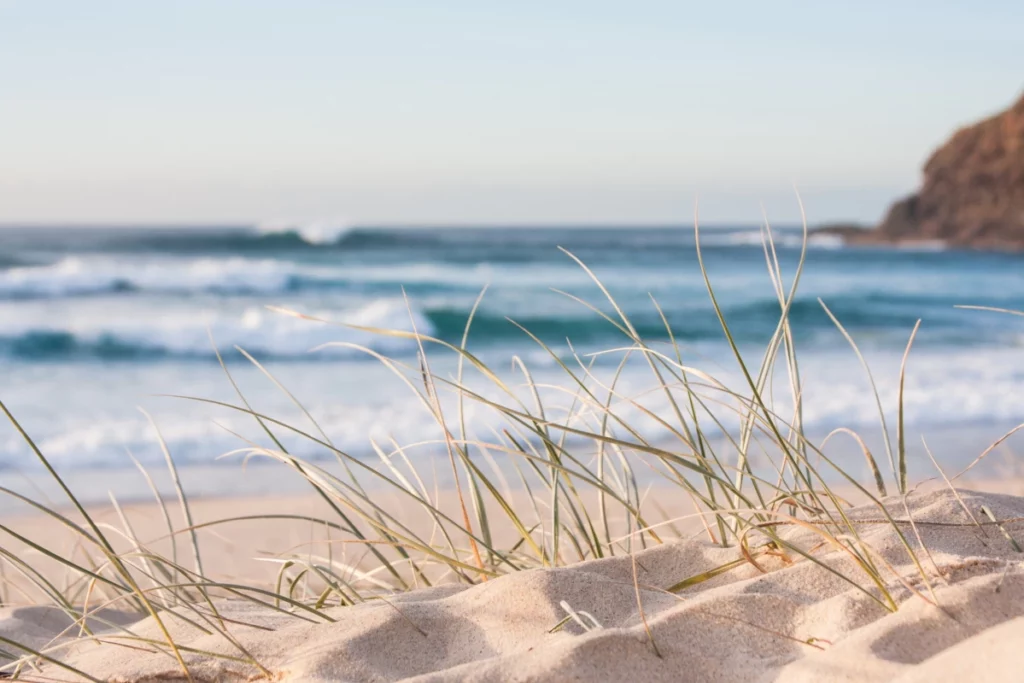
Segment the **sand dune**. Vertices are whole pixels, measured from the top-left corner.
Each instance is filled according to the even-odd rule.
[[[465,680],[708,681],[1020,681],[1016,645],[1024,641],[1024,558],[995,526],[973,527],[955,497],[946,490],[912,495],[908,508],[929,554],[921,555],[928,581],[920,576],[891,526],[877,523],[877,508],[854,508],[863,539],[907,581],[905,586],[891,574],[889,586],[900,603],[898,612],[887,611],[875,600],[878,590],[863,592],[841,577],[801,558],[762,560],[763,574],[747,563],[674,595],[663,590],[681,579],[737,559],[739,552],[696,541],[669,543],[623,557],[594,560],[564,568],[523,571],[472,586],[444,585],[351,606],[326,608],[329,623],[310,615],[298,618],[245,601],[222,601],[217,607],[234,639],[266,669],[215,657],[212,652],[239,658],[239,650],[219,634],[206,634],[182,620],[167,620],[197,681],[265,679],[295,681],[461,681]],[[118,633],[101,622],[126,623],[131,615],[109,612],[96,616],[97,641],[83,637],[58,654],[63,661],[104,681],[178,681],[182,671],[168,653],[118,645]],[[69,625],[69,619],[53,607],[6,608],[0,626],[0,635],[40,647]],[[1011,534],[1024,538],[1024,497],[963,491],[963,501],[973,512],[986,504]],[[815,551],[833,567],[867,585],[845,553],[823,549]],[[160,641],[162,637],[152,618],[128,626],[133,635]],[[75,677],[47,663],[28,678],[71,680]],[[816,535],[805,529],[792,529],[792,539],[813,547]],[[908,518],[899,499],[887,500],[896,518]],[[550,631],[567,616],[566,607],[579,616],[555,632]]]

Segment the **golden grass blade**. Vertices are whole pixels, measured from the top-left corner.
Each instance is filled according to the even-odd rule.
[[[843,433],[848,435],[856,441],[865,457],[866,462],[872,473],[879,495],[884,498],[888,495],[883,476],[873,455],[859,434],[848,428],[840,427],[829,433],[821,442],[820,447],[824,448],[827,443],[834,435]]]
[[[970,305],[955,305],[954,308],[972,310],[1002,313],[1018,316],[1024,316],[1024,311],[993,307]]]
[[[988,506],[982,505],[980,511],[994,523],[1006,539],[1008,540],[1015,552],[1020,553],[1024,552],[1021,546],[1014,538],[1000,521],[996,517]]]
[[[210,332],[210,342],[218,362],[229,382],[239,399],[261,428],[280,451],[287,452],[287,450],[270,428],[265,420],[253,411],[248,400],[238,385],[223,359],[213,337]],[[322,500],[329,505],[334,513],[347,524],[350,530],[357,536],[361,533],[353,522],[335,502],[321,490],[314,485],[313,489]],[[397,570],[390,566],[390,562],[375,548],[371,547],[371,551],[384,566],[388,567],[392,574],[398,582],[407,587],[401,575]],[[291,464],[300,474],[305,477],[302,463],[296,460]],[[346,462],[342,461],[343,468],[353,478]],[[309,418],[313,423],[315,428],[321,429],[310,414]],[[268,372],[263,371],[273,382],[278,383]],[[239,349],[244,355],[254,361],[244,350]],[[324,442],[330,444],[329,440],[324,434]],[[279,385],[283,391],[287,392],[283,385]],[[261,365],[257,364],[258,368],[262,369]],[[300,403],[300,409],[304,409]]]
[[[39,651],[8,638],[0,636],[0,642],[27,653],[33,657],[37,658],[94,683],[105,683],[105,682],[61,661],[57,658],[51,657]],[[9,664],[1,668],[6,668]]]
[[[904,391],[907,360],[914,340],[921,324],[920,318],[915,324],[909,339],[901,362],[899,380],[898,405],[897,440],[898,473],[899,487],[899,492],[905,495],[907,491],[907,471],[904,417]]]
[[[189,682],[193,682],[192,675],[174,641],[155,608],[135,581],[95,522],[78,499],[49,462],[45,456],[2,401],[0,401],[0,409],[12,424],[50,475],[57,483],[87,523],[93,532],[100,548],[132,589],[139,597],[165,637],[184,675]]]
[[[819,298],[819,303],[836,327],[851,346],[866,373],[879,413],[883,439],[893,474],[897,477],[897,484],[899,487],[899,479],[897,475],[897,469],[890,438],[885,418],[885,414],[874,379],[866,360],[852,337],[824,302]]]
[[[186,526],[191,529],[194,524],[189,504],[180,480],[176,465],[164,439],[155,421],[149,413],[140,407],[140,412],[146,417],[154,431],[163,454],[177,495]],[[193,553],[195,572],[200,575],[204,574],[197,534],[193,530],[188,533]]]
[[[1015,434],[1024,428],[1024,422],[1009,430],[991,444],[965,468],[950,479],[954,481],[968,472],[972,469],[999,446]]]

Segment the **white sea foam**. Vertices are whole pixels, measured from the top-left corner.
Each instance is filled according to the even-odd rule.
[[[760,230],[728,231],[723,234],[716,234],[712,229],[701,233],[700,241],[703,246],[753,246],[762,247],[768,236]],[[845,245],[842,238],[836,235],[810,234],[807,239],[807,248],[824,249],[840,249]],[[792,248],[799,249],[803,244],[804,238],[803,234],[790,231],[772,231],[771,238],[776,247]]]
[[[323,220],[323,221],[300,222],[274,221],[264,223],[257,226],[257,232],[262,235],[270,235],[294,233],[300,236],[303,241],[312,245],[325,245],[337,243],[343,236],[352,230],[352,226],[345,222]]]
[[[425,441],[444,444],[435,420],[410,391],[383,368],[373,363],[354,363],[335,358],[335,362],[278,366],[277,373],[310,409],[338,446],[360,456],[371,457],[370,440],[387,444],[392,437],[403,445]],[[130,403],[137,392],[212,395],[224,382],[207,364],[172,365],[164,372],[140,375],[141,385],[125,382],[113,387],[105,403],[106,415],[93,416],[94,384],[68,388],[59,368],[51,384],[65,387],[61,400],[83,402],[53,416],[42,416],[31,426],[45,452],[66,467],[109,466],[127,445],[141,459],[159,463],[160,450],[146,421],[130,416]],[[909,447],[924,461],[919,434],[936,434],[955,425],[973,425],[974,432],[992,441],[1002,428],[978,428],[1019,420],[1020,377],[1024,376],[1024,358],[1017,352],[996,352],[989,359],[937,350],[916,354],[911,359],[905,394]],[[879,426],[876,402],[858,365],[824,353],[806,358],[802,365],[805,379],[804,414],[806,429],[820,436],[840,426],[856,428],[866,439],[877,441]],[[245,415],[180,402],[162,406],[157,416],[172,453],[183,462],[209,462],[221,453],[246,446],[228,431],[259,437]],[[662,392],[652,392],[650,372],[639,363],[627,369],[615,387],[621,398],[612,405],[617,414],[655,443],[671,437],[650,412],[672,422],[673,412]],[[240,365],[232,371],[266,413],[300,426],[304,419],[286,397],[260,388],[258,372]],[[900,353],[869,354],[890,427],[894,426]],[[570,394],[552,388],[571,384],[557,367],[531,367],[552,420],[562,422],[571,403]],[[466,401],[466,422],[476,438],[492,439],[495,431],[508,426],[497,412],[473,400]],[[14,463],[25,448],[14,431],[0,434],[0,463]],[[719,356],[720,363],[700,363],[728,385],[741,390],[744,379]],[[475,391],[493,401],[507,402],[511,399],[471,372],[464,379]],[[522,376],[496,364],[492,365],[525,402],[530,398]],[[780,388],[773,399],[780,420],[791,420],[791,398]],[[578,404],[571,427],[594,429],[594,414]],[[362,313],[366,321],[400,316],[397,304]],[[452,359],[436,353],[431,369],[444,377],[453,372]],[[313,443],[296,443],[294,451],[305,456],[331,456]],[[970,452],[944,454],[947,458],[970,459],[988,443],[965,443]],[[442,386],[440,397],[448,415],[456,414],[453,395]],[[54,392],[49,379],[36,379],[32,392]],[[706,390],[709,398],[729,402],[723,394]],[[614,367],[594,371],[605,380]],[[943,442],[928,442],[942,456]],[[686,449],[675,441],[667,447]],[[96,378],[104,377],[102,369],[95,369]]]
[[[126,289],[170,293],[206,292],[229,293],[266,293],[285,290],[299,271],[293,264],[281,261],[234,258],[221,259],[209,258],[190,260],[152,259],[135,262],[124,259],[92,259],[75,256],[65,258],[53,264],[30,267],[19,267],[0,271],[0,298],[56,297],[106,293]],[[307,277],[316,277],[316,272],[305,272]]]
[[[0,323],[0,339],[11,340],[25,339],[30,335],[64,336],[72,339],[75,347],[82,352],[120,349],[120,356],[135,353],[158,353],[182,356],[209,356],[213,353],[210,334],[221,349],[239,346],[257,355],[280,357],[303,357],[314,348],[338,341],[386,352],[404,353],[415,349],[415,342],[345,327],[301,319],[253,305],[235,313],[214,309],[202,309],[192,306],[154,308],[136,306],[122,307],[103,315],[97,310],[97,306],[79,307],[55,318],[43,311],[38,315],[13,317]],[[305,311],[307,315],[326,320],[358,326],[409,331],[414,328],[422,334],[432,335],[435,331],[428,318],[414,307],[410,310],[401,299],[379,299],[345,310]],[[330,346],[319,352],[327,356],[354,355],[361,353],[349,347]]]
[[[840,235],[818,234],[813,234],[808,237],[808,246],[821,249],[842,249],[845,245],[845,241]]]
[[[133,407],[155,393],[175,393],[236,400],[217,365],[192,358],[212,359],[208,330],[232,359],[234,344],[253,352],[305,403],[341,448],[370,458],[369,441],[407,443],[440,438],[433,416],[381,367],[350,347],[329,346],[311,356],[308,350],[331,342],[364,345],[413,364],[414,342],[282,315],[263,308],[262,303],[288,305],[327,319],[370,327],[408,329],[452,338],[482,285],[493,284],[478,314],[472,350],[499,373],[508,373],[511,354],[525,358],[536,382],[574,390],[556,362],[518,333],[505,337],[496,323],[504,315],[562,337],[553,319],[576,341],[598,317],[578,304],[544,289],[550,285],[604,305],[587,274],[563,257],[524,262],[502,256],[505,246],[453,258],[419,250],[295,250],[293,237],[279,255],[275,240],[231,258],[220,241],[200,259],[194,251],[100,254],[92,250],[51,264],[0,269],[0,375],[16,415],[61,467],[105,466],[118,461],[127,445],[144,461],[160,462],[160,450],[144,420],[134,418]],[[1020,319],[949,310],[946,304],[978,302],[1017,307],[1022,275],[1009,264],[972,255],[960,266],[946,267],[947,259],[911,257],[897,269],[887,257],[849,252],[842,259],[820,252],[812,256],[794,312],[804,382],[803,413],[807,428],[818,434],[845,425],[878,436],[877,406],[858,363],[820,313],[815,323],[805,305],[821,295],[863,346],[893,427],[902,349],[916,316],[926,319],[909,364],[904,407],[909,437],[920,447],[918,433],[936,425],[986,425],[1020,419],[1024,357],[1019,348]],[[622,259],[598,259],[594,270],[639,325],[654,318],[647,292],[654,294],[680,329],[685,358],[737,389],[747,386],[722,340],[697,266],[617,247]],[[155,412],[174,455],[183,462],[205,462],[243,443],[210,420],[257,440],[263,438],[247,416],[222,416],[207,404],[188,411],[177,403]],[[741,341],[749,328],[771,335],[775,303],[767,274],[748,265],[748,250],[715,255],[716,292]],[[620,400],[616,411],[654,442],[672,435],[645,410],[674,421],[673,409],[661,392],[652,392],[651,370],[639,360],[622,374],[616,390],[641,404]],[[255,370],[240,362],[230,367],[260,411],[299,425],[305,418]],[[484,440],[504,426],[491,410],[469,401],[466,425]],[[16,432],[0,428],[0,467],[22,465],[30,456]],[[703,244],[762,244],[760,231],[702,232]],[[792,416],[785,377],[772,385],[782,419]],[[561,421],[570,402],[564,391],[551,391],[550,416]],[[434,348],[430,366],[440,377],[454,376],[455,366]],[[614,335],[577,344],[580,352],[628,343]],[[593,387],[608,385],[615,363],[595,365]],[[491,392],[469,367],[466,381],[491,400],[511,400]],[[531,402],[521,374],[503,375],[524,402]],[[161,354],[112,365],[106,361],[131,355],[133,349]],[[800,234],[781,230],[774,236],[786,246],[799,246]],[[398,284],[409,284],[413,320],[398,291]],[[814,235],[810,246],[834,249],[840,242]],[[338,234],[317,229],[304,238],[329,242]],[[702,321],[708,321],[716,340],[705,341]],[[458,415],[457,408],[445,399],[445,415]],[[747,354],[756,363],[762,349]]]
[[[357,286],[394,284],[396,292],[400,285],[426,285],[478,289],[486,285],[528,285],[541,280],[551,286],[565,286],[588,281],[583,270],[551,264],[534,265],[525,269],[517,265],[484,263],[469,265],[426,263],[408,263],[397,269],[394,265],[314,265],[274,259],[255,259],[238,257],[186,259],[176,258],[145,259],[138,261],[73,256],[45,265],[0,270],[0,299],[52,298],[108,294],[123,291],[160,294],[275,294],[303,288],[352,284]],[[623,273],[613,272],[607,278],[610,282],[631,281],[635,274],[626,268]]]

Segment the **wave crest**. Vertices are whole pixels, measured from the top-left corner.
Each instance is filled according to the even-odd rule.
[[[123,316],[95,327],[84,323],[65,327],[8,328],[0,337],[0,353],[27,360],[62,360],[83,359],[126,360],[168,357],[207,359],[215,357],[211,337],[219,348],[241,347],[257,356],[296,359],[310,356],[311,349],[324,346],[322,353],[333,356],[360,356],[363,352],[350,346],[357,345],[385,353],[401,354],[415,351],[415,340],[394,338],[341,326],[313,322],[254,307],[245,310],[240,316],[227,319],[212,312],[207,314],[162,315],[156,318],[141,319]],[[416,308],[408,309],[404,301],[381,299],[347,311],[313,313],[314,317],[358,326],[410,331],[414,328],[421,334],[432,335],[436,332],[429,319]],[[349,345],[331,345],[336,342]]]
[[[324,221],[315,221],[306,223],[272,222],[257,225],[256,232],[262,238],[270,238],[284,236],[297,237],[303,242],[312,246],[333,245],[337,244],[347,235],[352,232],[353,226],[347,223]]]
[[[292,264],[280,261],[237,258],[219,259],[209,258],[183,262],[166,262],[132,263],[124,261],[95,261],[73,256],[48,265],[12,268],[0,271],[0,298],[12,299],[50,298],[141,291],[160,293],[184,293],[205,292],[222,294],[269,293],[284,291],[299,285],[299,274]]]

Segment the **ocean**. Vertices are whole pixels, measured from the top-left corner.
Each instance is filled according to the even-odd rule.
[[[418,368],[416,342],[282,314],[269,307],[280,307],[340,323],[417,331],[458,346],[473,303],[487,287],[468,337],[468,349],[522,390],[521,361],[552,396],[568,381],[559,363],[592,363],[596,383],[608,378],[621,358],[626,337],[599,314],[615,312],[589,275],[559,247],[575,255],[598,276],[644,338],[667,349],[668,333],[652,298],[661,307],[687,362],[737,388],[743,383],[700,274],[693,228],[333,228],[315,225],[301,228],[275,227],[11,227],[0,229],[0,396],[54,464],[73,479],[106,488],[133,469],[131,456],[150,468],[163,463],[160,441],[140,407],[151,415],[176,462],[185,469],[238,472],[239,450],[264,439],[251,416],[180,396],[238,403],[238,399],[213,349],[256,410],[313,431],[296,398],[338,447],[361,458],[373,458],[372,443],[425,444],[419,450],[436,449],[440,431],[414,391],[369,352]],[[924,245],[916,249],[846,248],[832,238],[812,237],[791,318],[804,382],[803,418],[807,431],[823,436],[839,426],[858,430],[880,448],[878,409],[863,368],[818,301],[822,299],[858,342],[872,370],[891,430],[894,426],[900,362],[914,323],[923,321],[908,362],[905,400],[908,441],[919,459],[923,434],[942,464],[954,469],[967,463],[1003,431],[1024,420],[1024,318],[954,307],[969,305],[1024,309],[1024,255],[955,251]],[[718,226],[701,230],[702,253],[720,305],[743,355],[756,363],[780,316],[758,226]],[[659,430],[640,407],[662,414],[669,408],[650,393],[652,373],[644,362],[628,362],[618,384],[622,410],[652,432]],[[0,425],[0,479],[7,485],[36,479],[40,470],[26,444],[9,424]],[[774,229],[778,257],[788,286],[801,254],[802,231],[791,227]],[[484,405],[468,405],[466,419],[482,439],[502,427]],[[252,490],[236,475],[192,479],[207,493]],[[431,370],[439,376],[455,377],[455,354],[435,346],[426,350]],[[293,439],[298,455],[327,460],[331,455],[304,439]],[[993,455],[985,465],[1014,466],[1013,440],[1008,451]],[[493,388],[469,372],[465,381],[485,394]],[[781,382],[772,391],[782,406],[792,402]],[[248,351],[263,367],[256,367],[235,348]],[[519,327],[526,328],[551,350],[543,349]]]

